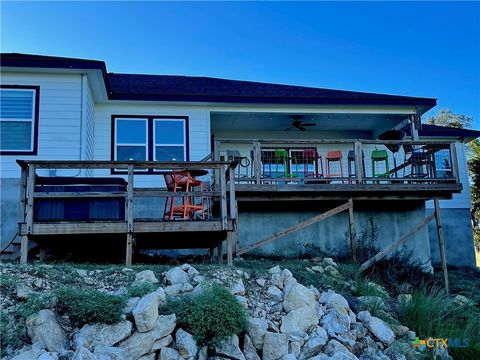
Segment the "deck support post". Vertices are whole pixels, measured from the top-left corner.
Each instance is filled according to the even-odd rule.
[[[26,264],[28,259],[28,238],[22,234],[21,224],[25,223],[26,201],[26,194],[27,182],[28,170],[26,166],[22,166],[21,171],[20,194],[20,200],[18,232],[21,242],[21,251],[20,264]]]
[[[349,222],[349,232],[350,238],[351,252],[353,260],[356,261],[356,251],[357,247],[356,240],[356,236],[354,224],[353,210],[353,202],[351,198],[350,197],[349,201],[352,205],[348,210]]]
[[[233,264],[233,246],[232,231],[228,231],[227,234],[227,264],[230,266],[234,265]]]
[[[21,249],[20,264],[27,264],[28,258],[28,237],[25,235],[24,235],[20,237],[21,239]]]
[[[126,266],[130,266],[132,264],[133,252],[134,235],[134,231],[133,224],[134,226],[133,211],[133,180],[134,182],[133,174],[134,170],[133,165],[128,165],[128,172],[127,195],[127,211],[126,215],[127,219],[127,230],[126,253]]]
[[[21,233],[21,251],[20,264],[26,264],[28,260],[28,241],[29,243],[28,234],[32,233],[33,229],[34,211],[33,196],[35,185],[35,175],[36,170],[35,165],[30,164],[28,167],[28,173],[26,179],[25,209],[26,234]]]
[[[223,265],[223,241],[220,241],[217,247],[217,251],[218,263],[219,265]]]
[[[260,184],[261,182],[261,175],[262,170],[261,157],[261,145],[259,141],[254,141],[253,143],[254,159],[255,184]]]
[[[439,249],[441,260],[441,262],[444,278],[445,289],[447,294],[449,293],[449,286],[448,273],[445,246],[441,218],[439,202],[438,198],[434,198],[435,214],[437,230],[439,245]]]

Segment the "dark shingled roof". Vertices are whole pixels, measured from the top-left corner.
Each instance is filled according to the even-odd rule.
[[[474,139],[480,136],[480,130],[475,130],[458,128],[442,126],[426,124],[422,124],[422,128],[419,132],[419,137],[441,137],[464,138],[469,138]],[[410,136],[410,126],[407,125],[402,130],[407,134],[405,135]]]
[[[10,53],[1,55],[1,66],[20,67],[94,69],[101,70],[104,75],[105,84],[109,98],[113,100],[142,100],[167,101],[242,103],[288,104],[334,105],[403,105],[418,106],[423,113],[436,105],[436,99],[381,94],[287,85],[233,80],[205,77],[162,75],[147,75],[106,73],[105,63],[102,61]]]

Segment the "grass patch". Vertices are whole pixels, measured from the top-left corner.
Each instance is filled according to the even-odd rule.
[[[217,344],[224,339],[235,334],[239,334],[245,330],[247,325],[247,316],[243,307],[231,293],[226,289],[216,284],[207,285],[201,294],[184,297],[168,301],[166,306],[161,311],[167,314],[176,313],[178,325],[190,332],[196,340],[198,344],[202,345],[207,344],[212,345]]]
[[[62,288],[56,292],[58,299],[58,304],[60,312],[66,312],[69,316],[73,324],[80,326],[87,323],[103,323],[110,324],[119,322],[121,318],[126,301],[124,297],[108,294],[94,290],[82,290],[70,288]]]
[[[422,289],[414,293],[412,299],[409,303],[401,305],[400,310],[400,319],[403,324],[416,331],[418,336],[422,338],[432,337],[437,338],[466,339],[469,341],[469,348],[449,348],[449,353],[456,359],[480,359],[480,310],[472,306],[461,306],[454,303],[443,291],[438,288],[434,288],[430,291],[424,286]]]
[[[128,296],[131,297],[143,297],[143,296],[155,291],[158,287],[158,285],[153,284],[149,282],[141,281],[143,282],[137,282],[132,284],[127,288]]]

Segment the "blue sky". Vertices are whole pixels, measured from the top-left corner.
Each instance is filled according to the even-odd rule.
[[[54,55],[104,60],[110,72],[198,75],[322,87],[439,98],[437,109],[443,108],[475,117],[474,128],[480,129],[480,2],[474,2],[327,2],[245,2],[241,3],[209,2],[180,3],[174,2],[9,2],[1,1],[1,51]]]

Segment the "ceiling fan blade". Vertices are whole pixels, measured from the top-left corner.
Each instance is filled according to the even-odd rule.
[[[314,123],[302,123],[301,126],[315,126],[318,124]]]
[[[285,128],[284,131],[288,131],[293,128],[294,128],[292,125],[291,127]]]
[[[306,130],[303,126],[299,126],[298,129],[302,131],[306,131]]]

